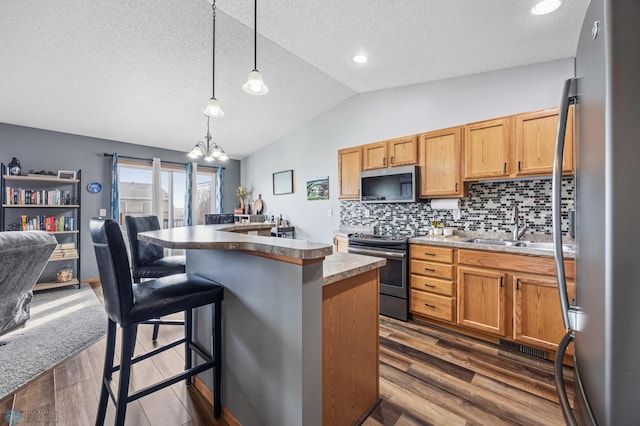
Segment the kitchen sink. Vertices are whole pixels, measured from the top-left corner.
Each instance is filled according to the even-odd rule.
[[[519,241],[514,245],[518,246],[536,249],[553,250],[554,244],[550,242],[535,242],[523,241]],[[563,251],[574,251],[573,245],[569,244],[562,244]]]
[[[479,238],[475,239],[472,239],[467,242],[469,242],[477,244],[494,245],[505,246],[515,246],[519,244],[517,243],[524,243],[524,241],[520,241],[516,242],[516,241],[505,240],[493,239],[488,239]]]
[[[503,240],[497,239],[479,238],[474,239],[470,239],[465,241],[470,243],[488,245],[522,247],[545,250],[553,250],[554,245],[550,242],[543,242],[521,241]],[[562,247],[563,251],[574,251],[573,245],[569,244],[563,244]]]

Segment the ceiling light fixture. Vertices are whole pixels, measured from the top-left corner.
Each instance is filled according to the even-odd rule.
[[[359,64],[363,64],[367,62],[368,60],[368,58],[364,55],[355,55],[354,57],[353,55],[352,61]]]
[[[247,82],[243,86],[243,90],[247,93],[254,95],[263,95],[268,93],[268,87],[264,84],[263,79],[260,73],[257,68],[257,0],[254,0],[254,68],[249,74]]]
[[[212,117],[221,117],[225,115],[221,108],[219,103],[215,97],[215,23],[216,13],[215,0],[213,0],[212,7],[212,28],[213,26],[212,37],[212,96],[203,112],[206,115]]]
[[[531,9],[531,13],[535,15],[542,15],[551,13],[558,9],[561,5],[561,0],[542,0]]]
[[[204,156],[204,161],[211,162],[218,160],[223,162],[229,159],[223,148],[216,143],[211,143],[212,138],[209,129],[209,124],[210,116],[207,116],[207,133],[205,137],[206,143],[200,140],[188,154],[188,158],[196,159]]]

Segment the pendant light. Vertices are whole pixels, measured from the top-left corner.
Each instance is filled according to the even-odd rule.
[[[212,28],[213,26],[212,37],[212,96],[203,112],[206,115],[212,117],[221,117],[225,115],[221,108],[220,105],[215,97],[215,25],[216,11],[215,0],[213,0],[212,7]]]
[[[249,74],[248,80],[243,86],[243,90],[247,93],[253,95],[263,95],[268,93],[268,87],[264,83],[261,75],[257,68],[257,0],[254,0],[254,68]]]
[[[216,143],[211,143],[212,138],[210,133],[209,126],[210,116],[207,116],[207,133],[205,137],[206,143],[202,141],[199,141],[188,154],[188,158],[196,159],[204,156],[204,161],[211,162],[218,160],[223,162],[228,160],[228,156],[225,152],[223,148]]]

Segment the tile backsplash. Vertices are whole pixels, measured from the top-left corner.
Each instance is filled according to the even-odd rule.
[[[433,221],[444,222],[446,226],[450,226],[460,231],[475,232],[510,232],[512,228],[510,221],[514,205],[518,206],[521,223],[525,223],[528,227],[526,234],[552,234],[551,202],[551,179],[534,179],[518,181],[482,182],[469,183],[468,196],[460,199],[460,219],[454,220],[451,210],[431,210],[429,199],[414,203],[398,203],[364,204],[357,201],[340,201],[340,223],[345,226],[360,225],[377,226],[381,234],[423,235],[427,233]],[[574,178],[568,177],[562,179],[562,228],[565,234],[568,229],[568,212],[574,208]]]

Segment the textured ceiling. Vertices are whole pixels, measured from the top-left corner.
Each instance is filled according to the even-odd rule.
[[[271,0],[258,2],[258,66],[271,92],[262,98],[248,95],[240,89],[253,65],[253,0],[218,0],[216,51],[216,95],[227,115],[211,121],[212,136],[234,158],[241,158],[274,141],[324,111],[358,93],[575,56],[578,34],[589,0],[567,0],[555,14],[537,17],[528,13],[535,0],[390,0],[323,0]],[[211,94],[211,7],[205,0],[51,0],[47,2],[27,0],[0,0],[0,122],[110,139],[177,150],[187,151],[206,134],[206,120],[201,112]],[[365,65],[357,65],[350,60],[355,53],[367,53],[370,61]]]

